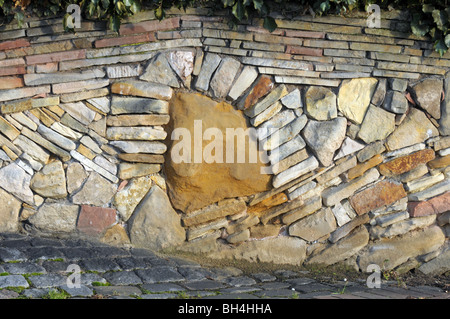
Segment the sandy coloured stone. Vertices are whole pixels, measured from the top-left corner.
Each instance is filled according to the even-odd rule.
[[[294,111],[290,110],[286,110],[280,112],[275,115],[270,119],[260,125],[257,130],[259,139],[262,140],[273,133],[277,130],[294,120],[296,117]]]
[[[66,174],[67,188],[68,193],[71,194],[80,188],[85,180],[88,176],[88,175],[85,170],[81,164],[77,162],[73,162],[68,165]]]
[[[389,205],[407,196],[402,184],[389,181],[390,180],[384,180],[350,197],[350,202],[352,206],[358,215],[363,215],[370,211],[383,206]]]
[[[224,57],[221,61],[210,82],[210,86],[216,98],[225,98],[231,88],[234,79],[241,65],[239,61],[229,57]]]
[[[249,66],[245,66],[228,93],[228,96],[234,100],[238,99],[250,86],[256,79],[258,75],[256,68]]]
[[[383,142],[382,141],[378,141],[370,144],[365,147],[365,148],[358,152],[357,157],[359,162],[364,162],[376,155],[379,154],[383,153],[386,149]]]
[[[315,169],[319,166],[319,163],[315,157],[313,155],[307,159],[289,168],[275,176],[272,183],[273,187],[277,188]]]
[[[272,173],[276,175],[284,171],[300,162],[301,162],[307,159],[309,155],[306,149],[301,149],[303,150],[298,151],[291,155],[272,165]]]
[[[299,237],[307,241],[312,242],[320,238],[333,232],[336,228],[336,221],[332,212],[330,208],[328,207],[320,210],[294,223],[289,226],[289,235]]]
[[[124,161],[128,162],[143,163],[147,163],[162,164],[166,161],[165,160],[163,155],[152,154],[148,154],[130,153],[131,154],[124,153],[120,153],[122,154],[118,154],[118,158]]]
[[[4,233],[13,233],[18,232],[19,228],[19,213],[22,207],[21,202],[12,195],[0,188],[0,204],[2,208],[0,211],[0,231]],[[22,215],[25,213],[22,211]]]
[[[382,175],[389,177],[396,175],[402,174],[411,170],[415,168],[421,164],[427,163],[435,158],[435,154],[434,150],[430,149],[426,149],[414,153],[409,155],[403,156],[382,164],[379,166],[379,170]]]
[[[341,147],[334,158],[334,161],[338,161],[337,160],[346,156],[354,153],[364,148],[364,144],[358,142],[351,138],[347,136],[344,140],[341,146]]]
[[[121,127],[115,126],[117,127],[108,127],[106,130],[106,138],[109,140],[145,140],[149,141],[156,140],[164,140],[168,134],[164,131],[150,127]]]
[[[262,146],[264,150],[268,150],[272,151],[284,144],[296,138],[300,132],[305,126],[308,120],[306,115],[302,115],[289,123],[285,126],[281,128],[277,131],[264,140]],[[278,155],[278,160],[282,157]]]
[[[20,135],[14,140],[13,144],[20,148],[21,149],[33,159],[44,165],[49,161],[50,155],[42,148],[37,144],[28,138],[23,135]]]
[[[408,199],[411,201],[423,201],[428,199],[442,194],[446,192],[450,191],[450,179],[444,179],[444,180],[430,187],[418,192],[408,194]]]
[[[355,123],[361,124],[364,118],[366,111],[369,106],[371,99],[376,87],[378,80],[374,78],[356,78],[358,79],[347,80],[342,83],[338,96],[338,109],[343,113],[346,118]]]
[[[246,207],[245,202],[241,200],[233,200],[225,200],[216,204],[212,204],[200,210],[195,211],[184,216],[182,220],[185,227],[189,227],[195,225],[201,224],[216,219],[239,213],[245,211]]]
[[[131,80],[122,81],[114,82],[111,86],[111,93],[123,95],[129,95],[134,96],[151,98],[165,100],[169,100],[172,96],[173,92],[172,88],[166,85],[156,83],[152,83],[143,81]]]
[[[413,94],[415,99],[420,107],[422,108],[434,118],[438,120],[441,116],[441,100],[443,88],[443,80],[436,78],[427,78],[423,80],[412,86]]]
[[[322,201],[320,196],[315,196],[304,201],[302,200],[298,200],[296,201],[303,204],[296,207],[294,207],[283,215],[282,216],[282,220],[283,224],[289,225],[313,213],[322,208]],[[264,223],[262,219],[260,220]]]
[[[111,103],[111,115],[130,114],[143,114],[141,113],[150,114],[156,113],[159,114],[168,114],[168,103],[165,101],[139,97],[127,97],[113,96]]]
[[[217,68],[221,62],[221,58],[219,55],[211,53],[207,53],[203,59],[200,72],[199,73],[196,81],[195,86],[198,90],[207,91],[209,87],[210,80],[214,72]]]
[[[311,86],[306,92],[305,96],[306,106],[306,113],[311,117],[316,120],[320,121],[324,121],[333,119],[337,117],[336,96],[330,89],[323,87]]]
[[[384,140],[387,137],[395,130],[395,115],[382,109],[382,108],[370,105],[365,116],[360,129],[358,133],[358,137],[368,144],[372,143],[372,142]]]
[[[111,141],[110,144],[115,147],[126,153],[139,153],[160,154],[164,154],[167,149],[166,145],[160,142],[150,141]]]
[[[259,215],[265,211],[271,208],[282,204],[288,201],[288,198],[285,193],[281,192],[283,193],[276,194],[268,198],[253,206],[248,207],[247,209],[247,213],[250,214],[255,214]]]
[[[144,176],[136,178],[129,181],[127,185],[116,193],[114,199],[114,204],[122,220],[127,221],[130,217],[136,207],[152,186],[152,182],[149,176]]]
[[[163,125],[167,124],[170,120],[170,116],[165,114],[144,114],[132,115],[124,114],[126,115],[108,116],[106,120],[106,126],[144,126]]]
[[[137,163],[120,163],[119,166],[119,178],[123,180],[126,180],[131,178],[144,176],[159,172],[161,169],[161,165],[157,164]]]
[[[49,233],[73,233],[76,229],[76,223],[78,215],[79,209],[78,205],[59,203],[44,203],[38,210],[36,214],[32,215],[28,220],[32,227],[42,232]]]
[[[384,158],[381,154],[377,154],[369,160],[365,162],[361,163],[354,167],[349,170],[347,174],[348,179],[351,180],[355,178],[359,177],[365,173],[368,170],[374,167],[383,162]]]
[[[269,94],[252,106],[248,107],[250,108],[245,109],[244,113],[248,116],[252,118],[264,111],[266,109],[274,103],[289,93],[285,85],[280,85],[269,93]]]
[[[277,101],[265,110],[250,120],[251,124],[256,127],[275,116],[281,109],[282,108],[282,104],[278,101]]]
[[[164,53],[159,53],[151,60],[146,68],[144,73],[139,79],[154,83],[156,83],[173,87],[179,88],[180,86],[176,75],[172,69]]]
[[[18,165],[18,164],[14,162],[10,164],[1,168],[0,171],[0,178],[2,182],[0,186],[2,188],[22,201],[26,202],[28,204],[33,205],[34,203],[33,193],[30,188],[30,184],[31,176],[25,172],[25,170]]]
[[[295,109],[302,108],[303,104],[301,96],[300,91],[299,89],[295,89],[281,99],[281,103],[286,107],[289,109]]]
[[[75,204],[82,204],[98,206],[102,206],[110,202],[116,191],[117,186],[111,183],[99,174],[95,172],[92,172],[82,187],[72,198],[72,202]]]
[[[430,161],[426,164],[431,168],[434,169],[441,168],[445,167],[450,166],[450,155],[445,156],[441,157],[440,157]]]
[[[406,183],[405,188],[408,192],[417,192],[429,187],[437,183],[442,181],[445,177],[444,174],[440,173],[440,174],[422,177],[423,178],[413,180]]]
[[[30,182],[30,188],[34,191],[40,195],[44,197],[55,198],[64,198],[67,196],[66,181],[65,175],[62,163],[61,161],[54,161],[44,166],[40,171],[35,173]]]

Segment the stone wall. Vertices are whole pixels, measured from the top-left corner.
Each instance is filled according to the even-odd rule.
[[[365,17],[277,19],[279,28],[269,34],[258,19],[231,31],[222,15],[208,16],[206,10],[190,9],[186,12],[170,10],[167,18],[160,23],[147,11],[124,22],[118,35],[107,30],[104,23],[84,21],[75,34],[63,32],[61,19],[29,19],[21,29],[15,24],[0,26],[0,139],[1,143],[0,194],[0,232],[29,232],[47,236],[83,236],[113,244],[158,249],[179,249],[218,258],[232,258],[300,265],[346,263],[363,272],[372,262],[384,268],[418,269],[429,275],[449,271],[450,201],[450,52],[439,58],[429,40],[406,33],[409,16],[400,12],[384,12],[380,29],[367,28]],[[220,161],[225,145],[213,143],[226,136],[227,128],[256,133],[245,140],[244,149],[234,144],[232,160]],[[241,153],[250,158],[249,145],[258,145],[258,160],[234,163]],[[200,134],[200,154],[196,150],[195,134]],[[179,146],[194,146],[192,153],[188,152]],[[195,122],[202,125],[197,132]]]

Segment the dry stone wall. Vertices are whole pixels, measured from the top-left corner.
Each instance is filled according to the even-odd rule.
[[[179,249],[218,258],[231,258],[300,265],[346,263],[364,272],[371,263],[387,269],[418,269],[429,275],[449,271],[450,193],[450,52],[439,58],[428,39],[407,34],[408,14],[393,11],[383,13],[381,28],[368,28],[364,17],[344,18],[340,17],[277,19],[278,27],[272,34],[266,31],[258,19],[230,30],[223,15],[209,16],[201,8],[185,11],[169,10],[167,18],[160,23],[147,11],[125,21],[118,34],[108,31],[103,23],[84,21],[75,34],[63,33],[61,19],[28,19],[23,27],[12,24],[0,26],[0,162],[0,232],[31,232],[46,236],[84,236],[109,243],[156,249]],[[244,145],[258,144],[258,161],[251,163],[218,162],[224,144],[213,144],[225,136],[227,127],[253,133]],[[200,133],[200,161],[196,161],[195,135]],[[248,148],[236,149],[236,156],[249,154]],[[187,147],[180,153],[181,135]],[[204,125],[196,132],[195,120]]]

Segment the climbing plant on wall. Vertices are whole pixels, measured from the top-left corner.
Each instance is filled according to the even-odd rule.
[[[230,18],[230,24],[234,25],[251,17],[259,17],[263,19],[265,28],[272,31],[277,27],[276,22],[271,16],[271,12],[277,12],[291,16],[303,14],[321,15],[332,14],[344,15],[349,12],[356,10],[365,11],[370,4],[377,4],[383,9],[405,9],[410,11],[411,15],[410,25],[412,33],[419,36],[429,36],[433,42],[435,50],[442,55],[450,48],[450,8],[447,0],[80,0],[0,0],[0,16],[7,21],[14,19],[21,23],[26,15],[48,16],[59,15],[64,15],[65,27],[69,15],[66,11],[67,5],[76,4],[80,6],[82,15],[87,19],[106,20],[111,30],[118,31],[122,19],[145,9],[154,10],[156,18],[163,19],[167,8],[176,7],[185,9],[189,7],[208,7],[213,10],[222,9],[228,10]]]

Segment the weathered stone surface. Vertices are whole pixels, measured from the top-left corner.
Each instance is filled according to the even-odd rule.
[[[256,80],[249,92],[244,95],[238,103],[239,109],[247,109],[254,105],[260,98],[264,96],[273,88],[274,84],[270,76],[263,75],[257,80]]]
[[[444,193],[445,192],[450,191],[450,179],[445,179],[445,180],[430,187],[424,190],[414,193],[409,194],[408,197],[410,201],[422,201],[430,198]]]
[[[333,215],[334,213],[338,226],[340,227],[348,223],[354,218],[357,216],[353,209],[348,201],[349,200],[345,200],[340,203],[336,204],[332,209]],[[331,241],[331,236],[329,240]]]
[[[379,170],[382,175],[389,177],[396,175],[402,174],[411,170],[415,168],[421,164],[427,163],[435,158],[435,152],[431,149],[426,149],[414,153],[410,155],[400,157],[380,165]]]
[[[244,111],[246,115],[252,118],[264,111],[266,109],[274,103],[289,93],[285,85],[281,85],[271,91],[270,93],[257,103],[251,106]]]
[[[435,214],[430,216],[413,218],[406,219],[395,223],[386,227],[374,226],[370,228],[370,235],[372,239],[388,238],[396,236],[403,235],[409,232],[419,228],[425,228],[429,226],[434,223],[436,219]]]
[[[286,110],[281,112],[280,112],[275,115],[270,119],[260,125],[257,130],[259,139],[262,140],[276,131],[294,120],[296,117],[295,113],[291,110]]]
[[[64,149],[69,151],[74,149],[76,148],[76,144],[72,141],[53,130],[49,128],[44,125],[39,125],[37,131],[45,138],[56,145]],[[53,123],[54,124],[58,122]]]
[[[111,93],[123,95],[130,95],[135,96],[152,98],[164,100],[168,100],[172,97],[173,91],[171,87],[164,85],[156,83],[149,83],[144,81],[130,80],[125,81],[120,81],[114,82],[111,86]]]
[[[442,181],[445,177],[443,173],[439,174],[428,176],[423,177],[419,179],[413,180],[406,183],[405,189],[409,192],[417,192],[429,187],[430,187],[435,184]]]
[[[436,78],[427,78],[412,86],[413,95],[418,105],[422,108],[434,118],[439,120],[441,116],[441,100],[443,88],[443,80]]]
[[[25,172],[25,170],[20,167],[15,163],[12,163],[0,169],[0,178],[1,182],[0,187],[28,204],[32,205],[34,204],[33,193],[30,188],[31,176]]]
[[[87,107],[83,102],[78,102],[74,103],[70,103],[60,104],[61,108],[67,112],[74,118],[80,122],[85,125],[89,125],[94,119],[96,114],[96,112]]]
[[[318,264],[331,265],[348,258],[354,255],[367,245],[369,240],[369,234],[364,226],[360,226],[360,227],[353,231],[351,234],[337,242],[328,246],[324,249],[313,253],[306,262],[306,264]]]
[[[447,249],[443,251],[440,255],[430,261],[427,262],[421,265],[418,269],[420,272],[428,276],[435,276],[440,275],[450,270],[450,249],[447,248]]]
[[[22,135],[20,135],[14,140],[13,144],[20,148],[21,149],[33,159],[38,162],[42,164],[46,164],[49,160],[50,156],[47,152],[34,142],[28,138]]]
[[[197,238],[207,236],[205,235],[211,234],[218,230],[222,228],[226,228],[227,227],[229,223],[227,219],[218,219],[213,221],[188,228],[186,232],[186,238],[189,242]]]
[[[334,162],[335,161],[341,158],[354,153],[364,148],[364,144],[362,144],[354,140],[347,136],[343,142],[339,151],[334,158]]]
[[[262,165],[257,158],[253,163],[249,161],[247,155],[252,149],[257,150],[256,141],[252,139],[248,140],[243,135],[247,127],[245,116],[227,103],[218,103],[206,97],[196,94],[179,93],[171,102],[171,120],[168,131],[170,136],[177,132],[181,132],[181,136],[173,138],[166,157],[165,174],[166,172],[169,195],[175,208],[187,212],[199,209],[222,199],[242,196],[246,196],[267,190],[269,186],[270,176],[265,174],[261,174]],[[221,157],[209,158],[213,142],[199,139],[208,128],[215,128],[216,133],[222,135],[224,141],[236,138],[233,136],[239,136],[239,129],[242,134],[243,138],[238,138],[232,149],[235,153],[227,154],[226,143],[219,143],[216,148],[216,155],[222,150]],[[227,130],[234,128],[236,134],[227,134]],[[193,137],[194,146],[191,153],[186,155],[192,144]],[[195,125],[196,120],[201,121],[201,126]],[[236,153],[240,156],[245,155],[236,161]],[[242,151],[236,152],[239,148],[246,151]],[[175,130],[182,127],[182,131]],[[218,136],[213,137],[217,140]],[[182,141],[178,140],[182,137]]]
[[[124,227],[120,224],[116,224],[110,228],[106,230],[106,231],[100,240],[104,243],[109,244],[107,245],[122,246],[127,245],[131,243],[126,231]]]
[[[383,105],[384,108],[389,111],[398,114],[403,114],[407,112],[408,108],[408,101],[404,95],[404,94],[397,91],[388,91],[385,99]]]
[[[210,80],[214,72],[220,64],[221,60],[220,56],[216,54],[211,53],[207,53],[204,58],[203,60],[201,69],[199,74],[198,75],[195,85],[196,89],[203,91],[207,91],[209,87]]]
[[[79,210],[79,206],[70,204],[58,203],[44,203],[38,210],[36,214],[32,215],[28,220],[36,230],[46,233],[70,233],[76,231],[76,223],[78,215]]]
[[[227,199],[228,200],[221,201],[216,204],[210,205],[204,208],[190,213],[183,217],[183,226],[187,227],[208,222],[212,220],[224,217],[241,213],[247,209],[245,203],[241,200]]]
[[[369,264],[383,265],[384,269],[392,269],[400,265],[409,259],[414,257],[432,252],[438,249],[445,242],[445,236],[442,230],[436,226],[432,226],[425,229],[416,231],[400,236],[388,239],[381,239],[381,240],[368,245],[367,249],[359,256],[359,266],[361,270],[365,270]]]
[[[295,206],[282,216],[282,222],[287,225],[291,224],[296,221],[309,215],[317,211],[322,207],[322,202],[320,196],[314,196],[304,201],[302,200],[291,201],[291,203],[297,202]],[[261,219],[262,223],[265,224],[272,216],[266,213]],[[290,207],[287,204],[286,207]],[[281,212],[284,212],[284,208]]]
[[[155,185],[149,191],[136,208],[129,220],[129,230],[131,243],[136,247],[147,248],[155,250],[159,250],[180,245],[185,239],[185,231],[181,224],[179,216],[172,207],[170,201],[165,192]]]
[[[322,194],[323,199],[323,203],[327,206],[334,206],[342,200],[349,197],[354,194],[357,190],[366,185],[377,180],[379,176],[379,172],[376,168],[372,168],[362,176],[347,183],[342,184],[325,190]]]
[[[340,147],[345,137],[347,124],[347,119],[340,117],[329,121],[318,121],[310,120],[304,129],[302,133],[305,140],[323,166],[328,166],[332,164],[335,151]]]
[[[441,113],[441,118],[439,122],[439,130],[442,135],[450,135],[450,75],[449,75],[445,78],[444,83],[444,90],[445,96],[444,100],[442,104]]]
[[[257,225],[250,228],[250,238],[261,239],[271,237],[276,237],[280,232],[280,225],[266,224],[268,225]]]
[[[228,236],[226,240],[230,243],[233,244],[235,244],[243,242],[249,239],[250,237],[250,233],[249,229],[246,229],[240,232],[234,233]]]
[[[428,162],[428,166],[433,169],[441,168],[445,167],[450,166],[450,155],[448,155],[446,156],[440,157]]]
[[[96,172],[92,172],[81,189],[72,197],[72,202],[76,204],[84,204],[98,206],[102,206],[110,202],[116,191],[117,186],[111,183],[97,173]]]
[[[344,204],[343,208],[348,212],[355,215],[356,217],[355,217],[350,221],[346,223],[342,226],[333,231],[328,239],[331,243],[335,243],[337,242],[346,236],[351,232],[357,227],[364,224],[368,223],[370,219],[369,214],[365,214],[358,216],[356,216],[355,212],[353,210],[348,201],[347,200]]]
[[[306,105],[306,113],[311,117],[316,120],[320,121],[324,121],[333,119],[337,117],[336,96],[330,89],[324,87],[312,86],[306,91],[305,97]]]
[[[343,82],[339,91],[338,98],[338,109],[343,113],[346,118],[355,123],[361,124],[364,118],[366,111],[369,106],[371,99],[376,87],[378,80],[374,78],[358,78],[360,79],[347,80]]]
[[[252,262],[263,262],[279,264],[301,265],[306,257],[306,242],[302,239],[285,236],[281,236],[274,238],[269,238],[262,240],[256,240],[243,243],[234,249],[225,249],[209,254],[210,257],[221,259],[229,259],[244,260]]]
[[[378,154],[380,154],[384,152],[386,148],[385,147],[383,142],[382,141],[378,141],[370,144],[363,149],[359,152],[358,151],[357,157],[359,162],[364,162],[368,160],[374,156]]]
[[[354,195],[350,198],[350,202],[353,208],[354,208],[358,215],[362,215],[370,211],[385,205],[389,205],[393,203],[402,198],[407,196],[402,184],[395,183],[388,180],[384,180]]]
[[[167,57],[168,61],[172,68],[175,72],[185,83],[192,73],[194,69],[194,51],[174,51],[169,53]]]
[[[404,120],[397,128],[388,138],[386,144],[389,150],[396,150],[419,143],[423,142],[429,138],[439,135],[438,131],[436,128],[426,116],[425,113],[415,108],[411,108],[408,114]]]
[[[376,106],[370,105],[365,116],[359,132],[358,133],[358,137],[368,144],[377,141],[383,140],[389,136],[395,129],[395,115],[384,110]]]
[[[376,166],[382,162],[384,158],[379,154],[373,157],[369,160],[354,167],[349,170],[347,174],[347,178],[350,180],[359,177],[365,173],[368,170]]]
[[[260,214],[269,209],[275,206],[281,205],[282,204],[288,201],[288,198],[285,193],[279,193],[267,198],[255,205],[247,208],[247,213],[250,214],[255,214],[259,216]]]
[[[178,88],[180,87],[178,80],[175,74],[170,66],[164,53],[160,53],[153,58],[149,63],[145,70],[144,74],[139,79],[155,83],[166,85]]]
[[[303,106],[302,98],[301,97],[300,90],[297,88],[282,98],[281,99],[281,103],[289,109],[295,109],[302,108]]]
[[[81,154],[75,151],[71,151],[71,155],[77,160],[79,161],[85,166],[93,170],[109,180],[114,183],[117,183],[119,179],[114,175],[112,174],[107,170],[100,166]]]
[[[88,175],[81,164],[76,162],[73,162],[68,165],[66,174],[67,188],[68,193],[71,194],[80,188],[84,181],[88,176]]]
[[[282,108],[282,104],[278,101],[277,101],[265,110],[250,120],[251,124],[256,127],[275,116]]]
[[[109,127],[106,131],[106,138],[109,140],[149,140],[147,141],[156,140],[164,140],[168,134],[165,131],[148,127]]]
[[[389,214],[379,216],[375,218],[376,225],[378,225],[382,227],[386,227],[391,225],[393,224],[409,218],[409,213],[406,211],[400,211],[402,212],[397,212]]]
[[[411,217],[417,217],[431,215],[438,214],[446,212],[450,210],[450,191],[426,201],[418,202],[408,202],[408,210]]]
[[[114,200],[114,204],[122,220],[127,221],[130,217],[136,207],[147,193],[152,185],[151,177],[147,176],[137,178],[133,179],[122,189],[118,191],[115,195]]]
[[[124,114],[138,114],[147,113],[154,114],[152,113],[164,114],[168,114],[168,102],[159,100],[145,98],[135,97],[127,97],[113,96],[111,104],[111,114],[115,115]]]
[[[338,164],[329,170],[322,174],[316,178],[317,180],[320,184],[324,184],[334,178],[349,170],[357,165],[357,161],[355,156],[351,156],[351,157]]]
[[[0,204],[2,208],[0,211],[0,231],[6,233],[13,233],[19,231],[19,214],[21,207],[21,202],[11,195],[2,189],[0,189]]]
[[[41,171],[35,173],[30,182],[30,188],[34,191],[40,195],[44,197],[57,198],[64,198],[67,194],[65,173],[64,172],[63,166],[61,161],[54,161],[44,166]]]
[[[215,73],[210,82],[210,85],[215,97],[222,99],[226,97],[230,89],[234,79],[240,67],[240,62],[234,59],[229,57],[224,57],[221,61]]]
[[[300,132],[305,126],[307,122],[307,118],[306,115],[302,115],[289,123],[268,137],[262,142],[262,146],[264,150],[268,150],[272,151],[281,146],[294,139],[295,139]],[[276,157],[282,154],[281,150],[278,152],[271,152],[271,161],[272,163],[273,153],[276,153]],[[275,162],[281,159],[279,158]]]
[[[377,87],[373,95],[370,103],[378,107],[381,106],[384,101],[386,93],[386,86],[387,80],[385,79],[379,79]]]
[[[301,162],[305,160],[310,156],[307,151],[306,149],[301,149],[303,150],[298,151],[276,163],[272,165],[272,173],[276,175]]]
[[[87,235],[92,236],[97,236],[105,232],[111,226],[116,223],[116,210],[112,208],[108,208],[98,207],[86,205],[81,205],[81,210],[77,222],[77,229],[81,232]]]
[[[332,212],[330,208],[323,208],[317,212],[302,219],[294,223],[289,226],[289,235],[299,237],[307,241],[312,242],[324,236],[329,234],[336,229],[336,221]]]
[[[312,156],[307,159],[289,168],[275,176],[272,183],[275,188],[277,188],[303,175],[315,169],[319,166],[319,163],[315,157]]]
[[[245,66],[228,93],[228,96],[234,100],[238,99],[250,86],[256,79],[258,75],[257,69],[251,66]]]
[[[161,165],[157,164],[137,163],[120,163],[119,166],[119,178],[123,180],[126,180],[132,178],[144,176],[159,172],[161,169]]]

